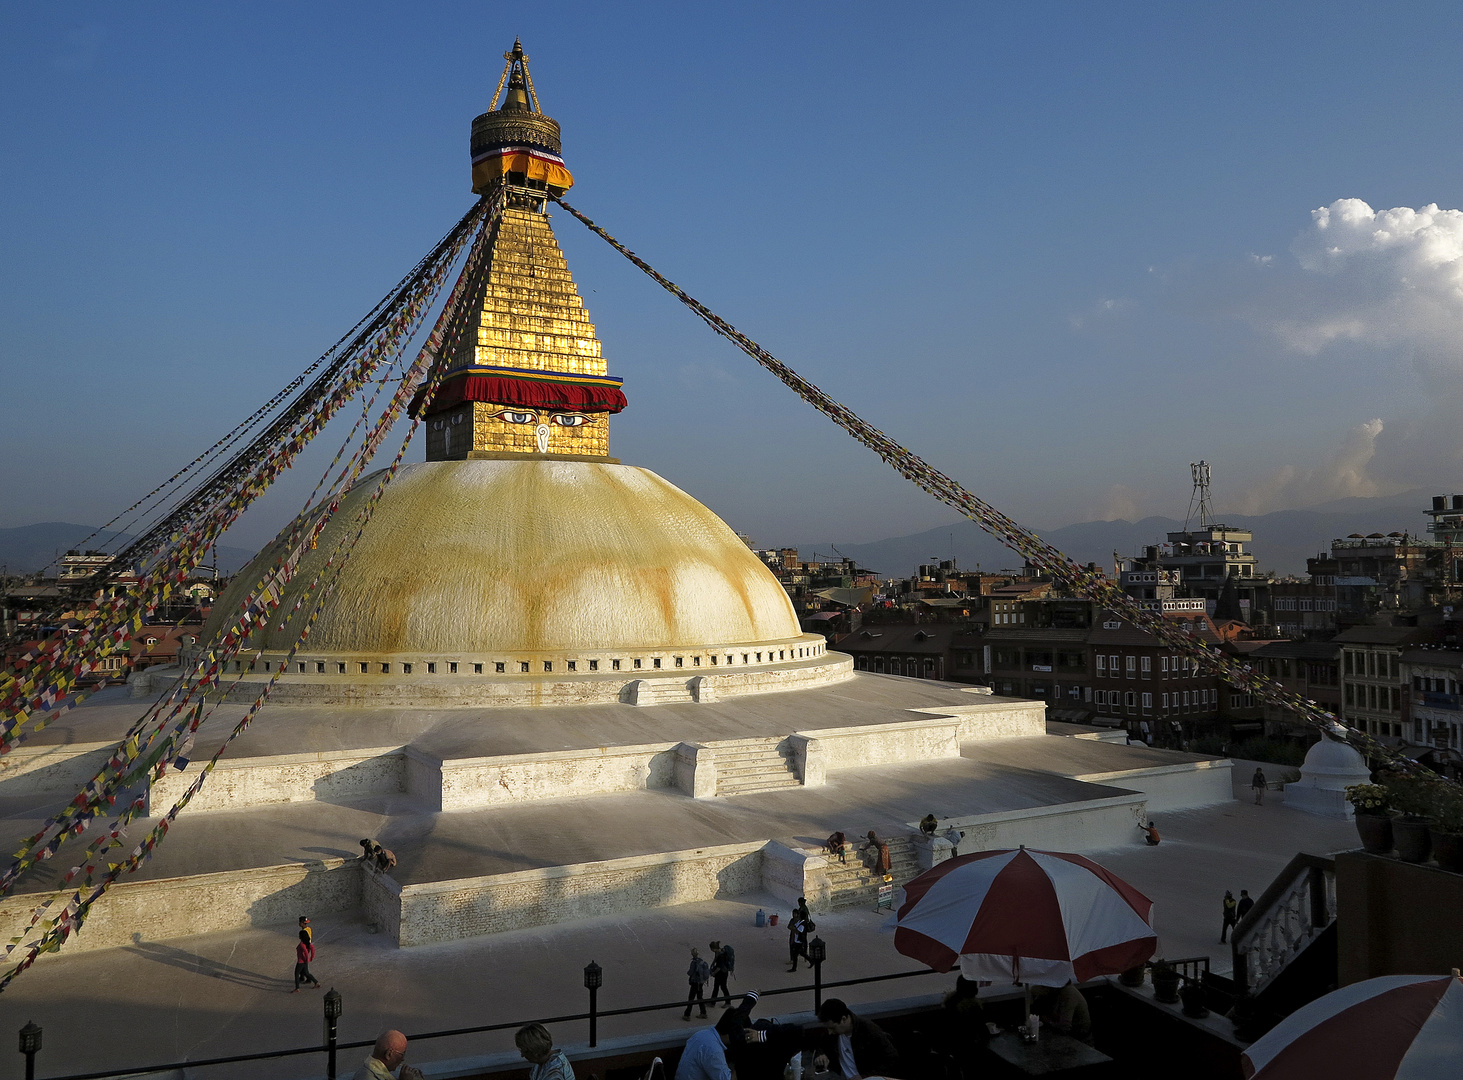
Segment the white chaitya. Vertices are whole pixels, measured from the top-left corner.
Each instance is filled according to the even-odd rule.
[[[1286,805],[1315,815],[1337,818],[1350,818],[1353,810],[1345,799],[1345,787],[1370,782],[1370,772],[1359,752],[1342,742],[1326,736],[1309,750],[1301,769],[1301,780],[1285,786],[1283,796]]]

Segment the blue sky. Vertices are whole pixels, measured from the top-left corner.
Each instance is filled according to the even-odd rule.
[[[1193,4],[395,4],[0,4],[0,463],[0,528],[49,519],[99,523],[173,471],[296,373],[351,325],[468,207],[468,125],[485,107],[513,36],[522,35],[543,107],[562,124],[575,204],[780,358],[1007,512],[1040,529],[1096,517],[1184,513],[1190,460],[1210,460],[1219,511],[1250,512],[1459,481],[1463,377],[1463,142],[1458,139],[1463,18],[1452,5]],[[632,405],[614,421],[612,453],[675,481],[761,543],[863,541],[908,533],[954,519],[788,393],[562,212],[554,227]],[[319,474],[313,458],[235,532],[237,543],[261,543]]]

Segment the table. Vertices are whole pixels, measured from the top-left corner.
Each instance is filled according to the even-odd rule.
[[[988,1050],[1017,1075],[1032,1076],[1085,1076],[1107,1072],[1104,1067],[1112,1063],[1112,1059],[1089,1045],[1054,1030],[1043,1029],[1036,1044],[1023,1043],[1018,1032],[1004,1032],[989,1041]]]

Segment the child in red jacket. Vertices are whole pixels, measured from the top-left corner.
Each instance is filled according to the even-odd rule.
[[[299,941],[296,947],[296,961],[294,975],[295,986],[292,993],[297,993],[302,983],[307,981],[317,990],[321,984],[309,970],[308,965],[315,957],[315,950],[311,940],[312,934],[307,930],[301,929],[299,933]]]

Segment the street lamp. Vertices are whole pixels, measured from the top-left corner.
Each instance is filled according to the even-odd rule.
[[[337,1066],[338,1021],[342,1014],[342,996],[333,986],[323,997],[325,1033],[327,1048],[327,1080],[336,1080]]]
[[[595,962],[591,961],[584,969],[584,985],[589,992],[589,1047],[597,1047],[597,994],[603,980],[603,969]]]
[[[27,1080],[34,1080],[34,1056],[42,1048],[43,1036],[42,1028],[30,1021],[19,1032],[19,1052],[25,1056],[26,1060],[25,1075]]]
[[[826,957],[826,943],[819,937],[815,937],[808,945],[808,956],[814,967],[814,997],[815,1013],[821,1006],[821,966]]]

